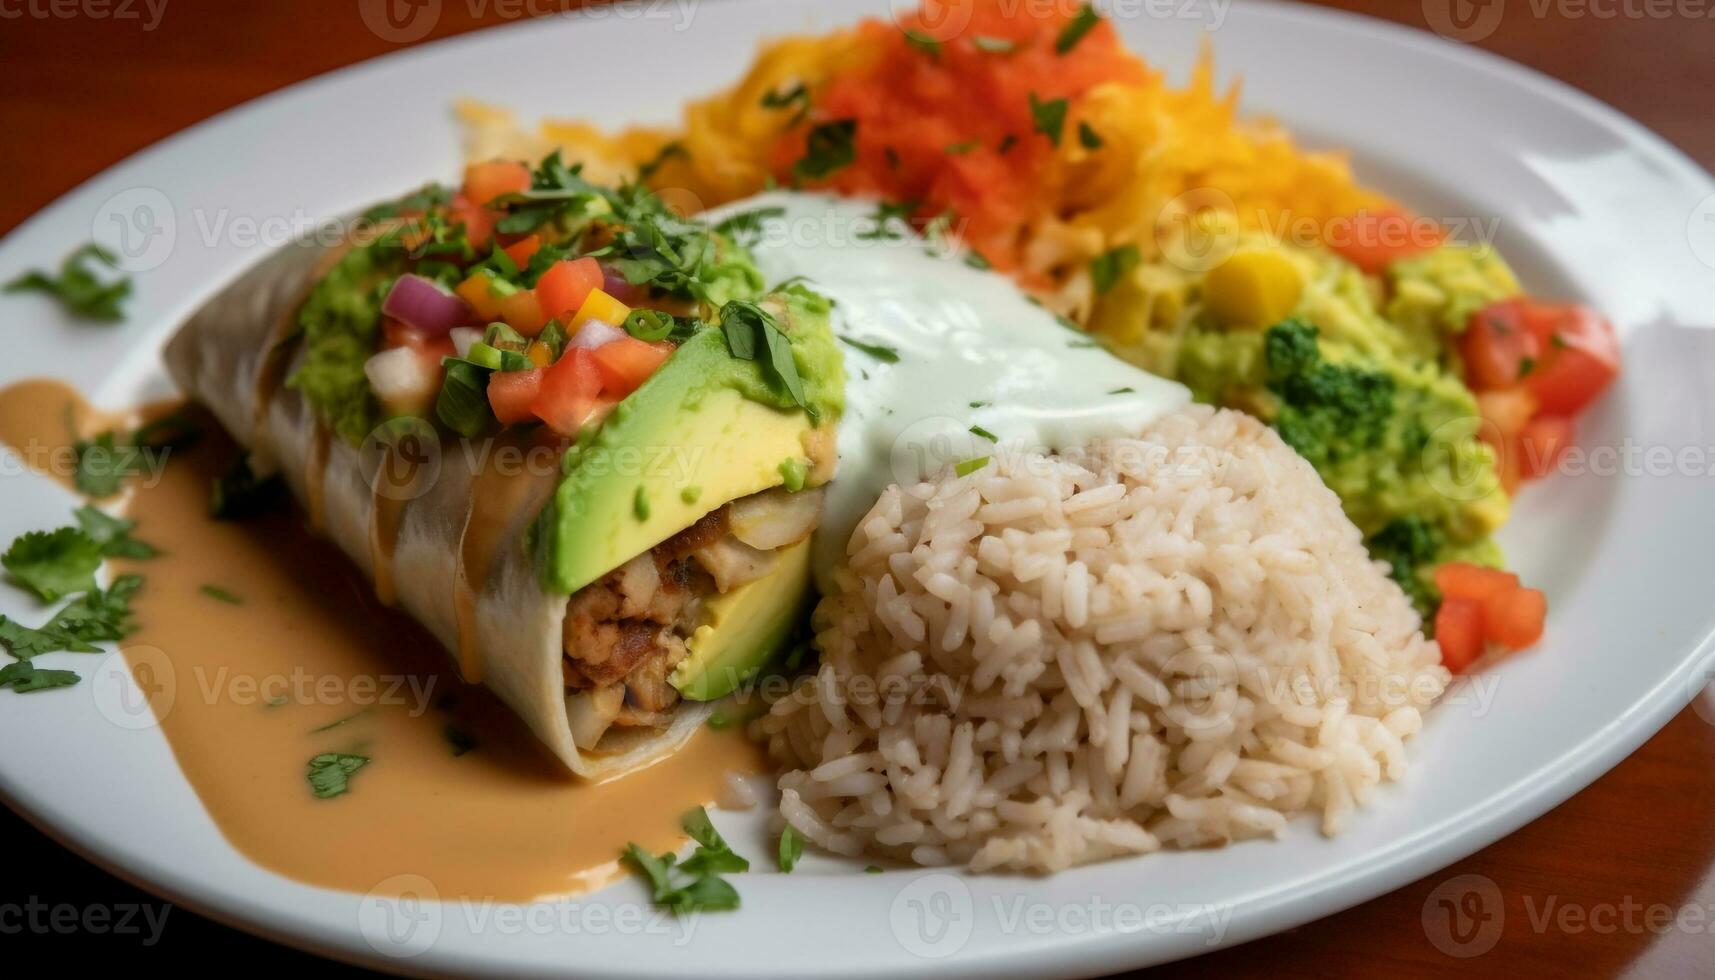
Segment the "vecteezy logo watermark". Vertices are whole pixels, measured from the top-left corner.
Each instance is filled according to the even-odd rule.
[[[173,663],[161,649],[145,645],[132,645],[106,655],[94,672],[90,687],[97,709],[104,718],[119,728],[132,731],[153,728],[172,711],[177,698],[177,676]]]
[[[1497,30],[1505,12],[1505,0],[1423,0],[1422,6],[1426,21],[1434,32],[1453,41],[1472,43],[1488,38]]]
[[[26,933],[38,935],[66,935],[79,934],[141,937],[141,946],[152,947],[157,944],[173,906],[165,904],[127,903],[78,905],[69,903],[49,904],[33,895],[24,901],[0,903],[0,935],[12,936]]]
[[[1687,240],[1694,256],[1703,264],[1711,269],[1715,269],[1715,194],[1711,194],[1700,201],[1693,209],[1686,227]]]
[[[963,880],[951,874],[933,873],[916,877],[895,896],[889,910],[890,927],[895,938],[906,951],[925,959],[942,959],[956,954],[969,942],[975,926],[975,910],[971,892]]]
[[[1433,946],[1446,955],[1457,958],[1470,958],[1486,954],[1498,943],[1505,926],[1504,902],[1499,888],[1493,880],[1483,875],[1466,874],[1454,877],[1440,884],[1426,898],[1422,908],[1421,919],[1425,935]]]
[[[159,26],[167,6],[167,0],[0,0],[0,22],[27,18],[41,20],[53,19],[60,20],[83,18],[94,20],[141,21],[143,31],[153,31]]]
[[[440,20],[442,0],[359,0],[359,14],[365,25],[378,37],[391,43],[406,44],[421,40],[429,34]]]
[[[441,474],[442,456],[440,438],[432,424],[417,416],[403,416],[387,421],[373,430],[359,449],[359,468],[369,485],[380,498],[404,502],[417,499],[434,488]]]
[[[388,958],[405,959],[420,955],[432,947],[440,936],[444,914],[438,890],[429,879],[417,874],[400,874],[382,880],[364,896],[359,905],[358,922],[361,934],[372,949]]]
[[[149,187],[136,187],[122,191],[110,197],[98,207],[91,226],[91,239],[107,246],[116,255],[120,269],[128,273],[146,272],[162,265],[172,253],[177,237],[176,213],[172,203],[162,191]]]

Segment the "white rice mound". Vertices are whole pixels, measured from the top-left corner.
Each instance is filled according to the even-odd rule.
[[[1245,414],[1197,407],[1163,419],[1134,440],[1114,440],[1074,454],[997,456],[977,472],[886,490],[849,540],[849,563],[813,615],[822,664],[753,724],[781,769],[781,815],[807,839],[838,855],[870,854],[923,864],[1048,872],[1107,857],[1278,835],[1294,812],[1319,810],[1324,833],[1337,834],[1384,780],[1399,780],[1408,769],[1404,743],[1450,679],[1408,599],[1364,549],[1360,534],[1312,468],[1265,426]]]

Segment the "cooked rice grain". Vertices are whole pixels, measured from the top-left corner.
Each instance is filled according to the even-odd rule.
[[[1137,439],[1101,443],[1075,454],[998,456],[982,471],[887,490],[853,535],[836,590],[814,612],[821,666],[754,724],[781,768],[782,816],[808,839],[839,854],[869,853],[917,863],[1048,871],[1112,856],[1278,835],[1292,812],[1317,809],[1324,833],[1337,834],[1383,780],[1398,780],[1407,770],[1403,744],[1449,680],[1409,601],[1364,550],[1359,534],[1311,468],[1266,427],[1244,414],[1197,407],[1159,421]]]

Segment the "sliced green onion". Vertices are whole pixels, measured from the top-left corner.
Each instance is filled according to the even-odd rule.
[[[501,322],[493,322],[486,328],[483,340],[487,344],[497,348],[517,350],[521,351],[528,346],[529,340],[508,324]]]
[[[478,367],[490,370],[500,370],[503,362],[503,351],[483,341],[478,341],[472,343],[466,354],[465,359]]]
[[[449,429],[467,438],[475,437],[485,431],[494,419],[486,394],[489,372],[469,361],[449,358],[442,361],[446,368],[446,375],[436,401],[436,417]]]
[[[666,339],[673,331],[675,324],[674,317],[659,311],[646,309],[638,309],[632,311],[623,323],[623,327],[629,335],[637,339],[650,342]]]

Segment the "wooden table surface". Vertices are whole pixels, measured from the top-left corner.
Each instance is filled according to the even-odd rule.
[[[1715,973],[1715,880],[1715,699],[1707,693],[1618,768],[1540,820],[1452,867],[1360,907],[1293,931],[1154,972],[1307,977],[1391,972],[1670,976]],[[239,103],[328,70],[399,48],[366,28],[360,8],[374,0],[291,2],[204,0],[0,0],[0,234],[80,182],[164,136]],[[1711,5],[1649,6],[1617,0],[1561,0],[1514,5],[1480,45],[1561,78],[1630,114],[1715,170],[1715,125],[1710,124],[1715,78],[1715,21],[1626,14],[1677,9],[1691,13]],[[131,937],[76,934],[28,937],[65,968],[138,953],[154,953],[136,964],[155,966],[216,957],[228,967],[246,963],[327,968],[311,958],[264,944],[177,909],[152,948]],[[152,900],[57,848],[8,812],[0,810],[0,905],[32,898],[47,903],[110,904]],[[468,1],[444,3],[430,40],[505,20],[529,4]],[[1339,0],[1336,5],[1426,27],[1426,16],[1462,0],[1380,3]],[[1446,918],[1447,907],[1501,913],[1496,919]]]

